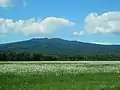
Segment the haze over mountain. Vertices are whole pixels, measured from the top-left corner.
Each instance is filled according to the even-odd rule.
[[[65,40],[58,38],[54,38],[50,39],[46,38],[34,38],[29,40],[17,42],[4,44],[0,44],[0,51],[6,51],[21,52],[35,52],[44,53],[53,54],[51,53],[66,54],[91,54],[102,53],[100,54],[107,53],[120,53],[120,45],[103,45],[88,43],[81,42],[75,41],[71,41]]]

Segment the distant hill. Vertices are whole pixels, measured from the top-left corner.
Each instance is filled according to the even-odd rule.
[[[94,54],[98,53],[102,54],[107,53],[120,53],[120,45],[102,45],[87,43],[75,41],[71,41],[65,40],[58,38],[54,38],[50,39],[46,38],[41,38],[37,39],[35,38],[30,40],[17,42],[14,43],[0,44],[0,52],[6,51],[21,52],[33,52],[46,53],[51,54],[51,53],[55,54],[53,53],[64,54]]]

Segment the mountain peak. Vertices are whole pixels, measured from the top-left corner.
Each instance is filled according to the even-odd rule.
[[[33,38],[28,41],[67,41],[69,40],[65,40],[60,38]]]
[[[34,41],[43,40],[47,40],[49,38],[33,38],[31,39],[30,40],[30,41]]]

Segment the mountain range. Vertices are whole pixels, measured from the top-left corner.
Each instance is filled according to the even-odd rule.
[[[61,54],[94,54],[98,53],[102,54],[107,53],[120,53],[120,45],[104,45],[96,44],[81,42],[77,41],[73,41],[65,40],[58,38],[54,38],[50,39],[46,38],[34,38],[29,40],[23,41],[21,41],[12,43],[0,44],[0,52],[12,51],[13,52],[29,52],[44,53],[52,54],[56,53]]]

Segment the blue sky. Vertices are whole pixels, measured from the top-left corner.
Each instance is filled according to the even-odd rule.
[[[96,43],[107,44],[119,44],[120,42],[120,4],[119,6],[120,0],[1,0],[0,3],[0,43],[5,43],[18,41],[22,40],[26,40],[28,39],[37,37],[60,38],[71,40],[76,40],[80,41]]]

